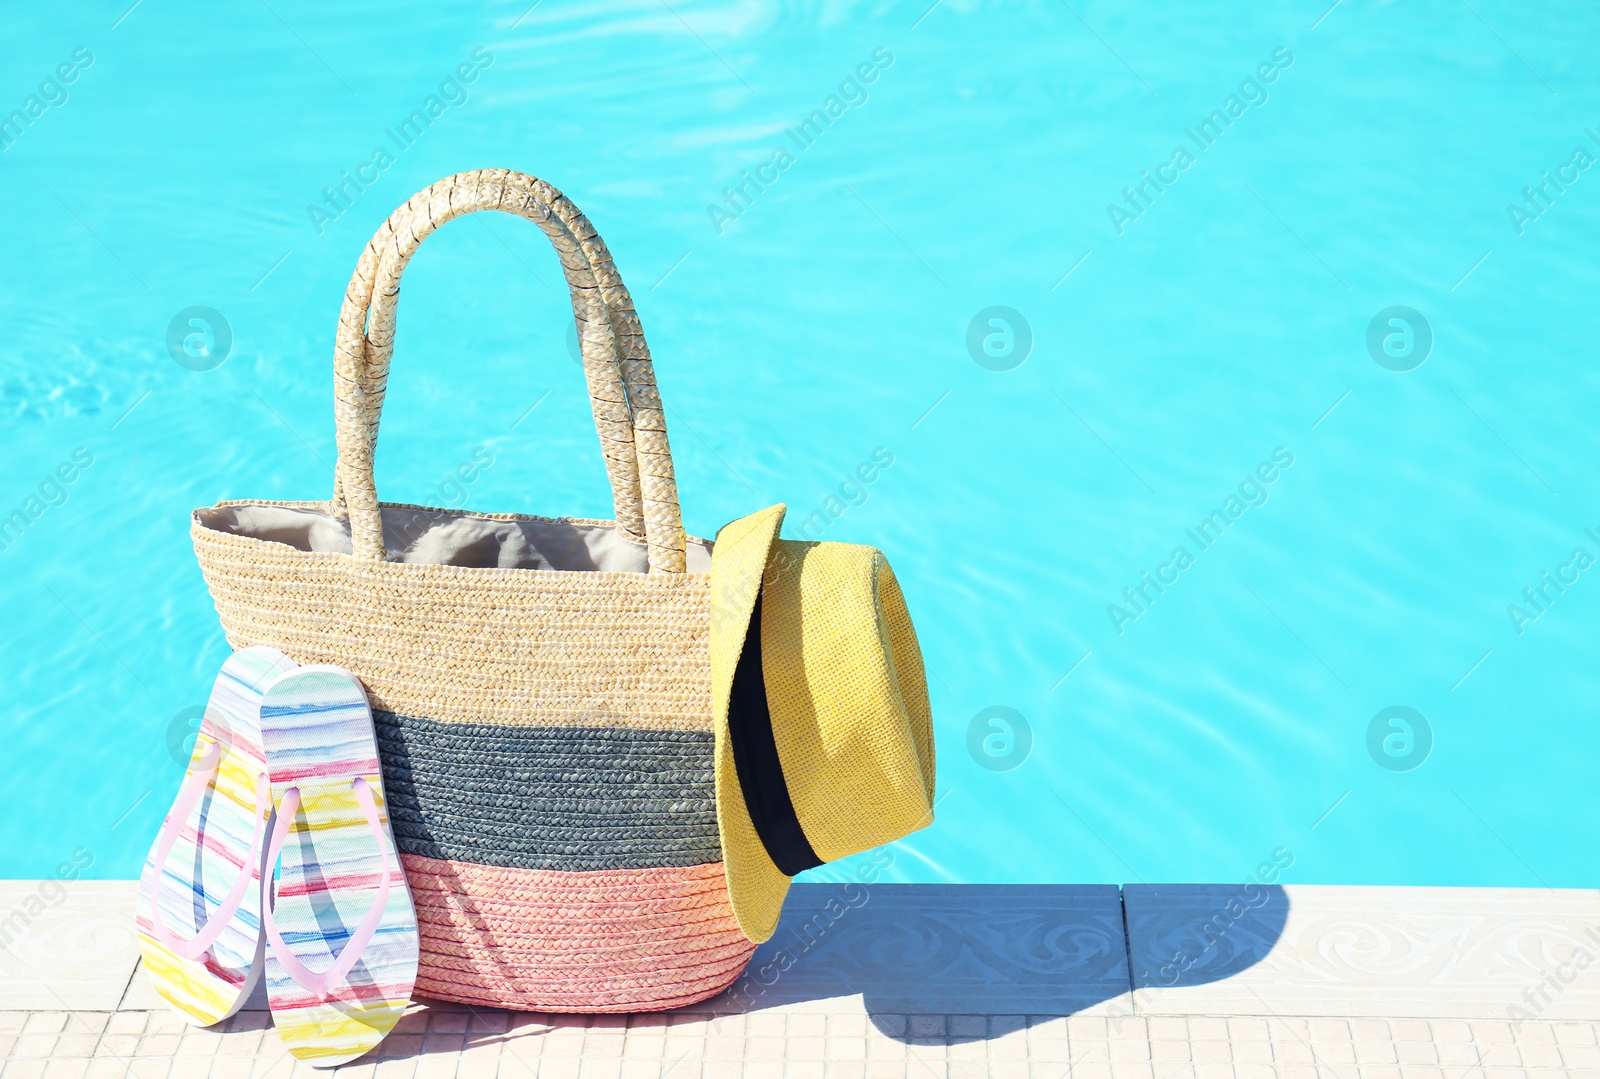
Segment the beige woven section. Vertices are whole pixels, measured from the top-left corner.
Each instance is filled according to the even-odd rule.
[[[393,350],[399,283],[405,267],[425,238],[444,223],[471,212],[491,209],[516,214],[536,223],[556,247],[571,292],[593,412],[612,487],[619,528],[632,538],[649,541],[651,572],[683,572],[684,539],[664,415],[647,346],[629,294],[604,243],[581,212],[557,190],[530,176],[505,170],[480,170],[449,177],[415,196],[390,217],[369,242],[352,277],[341,314],[335,357],[340,460],[334,496],[335,505],[348,507],[357,557],[381,560],[383,547],[372,481],[372,459]]]
[[[709,575],[542,571],[370,562],[335,553],[302,552],[285,544],[215,531],[195,522],[191,531],[199,562],[232,648],[269,643],[300,663],[337,663],[361,676],[375,709],[446,721],[558,726],[614,726],[710,731],[709,634]]]

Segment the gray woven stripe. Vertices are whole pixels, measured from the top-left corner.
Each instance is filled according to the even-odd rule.
[[[578,871],[708,864],[721,860],[714,801],[713,738],[710,732],[584,727],[528,727],[441,722],[384,712],[373,712],[392,826],[401,853],[500,867]]]

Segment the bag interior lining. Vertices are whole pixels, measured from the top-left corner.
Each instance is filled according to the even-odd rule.
[[[647,548],[624,537],[612,522],[516,516],[480,516],[461,511],[381,503],[385,544],[390,562],[486,568],[646,573],[648,569]],[[348,524],[332,515],[329,503],[235,503],[197,509],[194,517],[204,528],[284,544],[305,552],[353,553]],[[689,536],[686,546],[687,573],[710,573],[711,542]]]

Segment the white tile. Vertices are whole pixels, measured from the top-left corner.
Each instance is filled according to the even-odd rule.
[[[0,881],[0,1009],[109,1011],[118,1007],[139,956],[134,927],[135,881]]]
[[[1145,974],[1135,1005],[1142,1014],[1352,1016],[1483,1019],[1536,1018],[1540,1020],[1600,1017],[1600,962],[1578,972],[1570,963],[1579,948],[1600,956],[1600,890],[1289,886],[1281,891],[1286,911],[1267,910],[1253,920],[1218,920],[1208,891],[1187,907],[1165,886],[1155,886],[1169,907],[1138,916],[1130,894],[1129,923],[1136,981]],[[1185,928],[1207,923],[1225,926],[1210,949]],[[1181,977],[1172,977],[1175,951],[1187,957]],[[1210,981],[1207,967],[1214,959],[1221,977]],[[1535,993],[1541,982],[1548,986],[1541,1001]]]

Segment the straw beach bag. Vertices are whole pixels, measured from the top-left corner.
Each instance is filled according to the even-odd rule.
[[[448,178],[413,197],[378,230],[360,259],[343,303],[334,358],[338,473],[329,502],[226,502],[194,512],[192,534],[202,571],[232,647],[270,644],[302,664],[339,663],[363,679],[373,706],[395,839],[412,889],[422,936],[418,994],[474,1004],[554,1011],[638,1011],[682,1006],[714,995],[737,978],[755,947],[737,926],[729,903],[715,813],[709,662],[709,543],[684,534],[661,402],[638,318],[604,243],[574,205],[551,186],[521,173],[485,169]],[[393,347],[399,278],[422,241],[442,224],[481,209],[513,213],[535,223],[557,248],[578,321],[585,376],[614,499],[616,521],[487,514],[378,502],[372,461]]]

